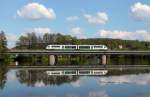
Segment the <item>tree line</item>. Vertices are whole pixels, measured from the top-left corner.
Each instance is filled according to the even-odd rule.
[[[49,44],[73,44],[71,43],[75,44],[75,40],[77,40],[76,38],[69,35],[63,35],[58,33],[56,34],[51,34],[47,33],[42,36],[40,36],[36,35],[33,31],[32,33],[27,33],[26,35],[22,36],[21,35],[18,41],[17,40],[16,47],[14,48],[21,49],[43,49]]]
[[[20,49],[45,49],[46,46],[50,44],[74,44],[79,45],[83,44],[87,45],[85,44],[94,45],[92,44],[97,45],[102,44],[108,46],[109,49],[114,50],[149,50],[150,48],[150,42],[145,41],[133,40],[125,40],[117,39],[101,38],[91,38],[83,39],[79,39],[75,37],[73,37],[69,35],[63,35],[59,33],[54,34],[48,33],[44,34],[43,36],[39,36],[37,35],[33,32],[34,33],[28,33],[24,36],[20,36],[19,40],[17,41],[16,46],[15,48]]]

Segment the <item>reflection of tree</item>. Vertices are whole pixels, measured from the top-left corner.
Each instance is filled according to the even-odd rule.
[[[64,83],[67,83],[78,80],[79,76],[51,76],[46,74],[46,71],[42,70],[21,70],[17,71],[16,75],[18,79],[20,82],[20,83],[25,84],[29,86],[34,86],[32,87],[36,86],[37,83],[41,84],[42,82],[42,85],[46,86],[47,85],[60,85]]]
[[[8,66],[4,63],[0,63],[0,89],[3,89],[5,85],[6,81],[7,67]]]
[[[107,74],[107,76],[117,75],[121,75],[134,74],[139,74],[150,73],[150,70],[148,69],[126,69],[124,70],[109,70]]]

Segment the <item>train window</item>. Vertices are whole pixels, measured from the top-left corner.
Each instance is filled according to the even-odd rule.
[[[55,46],[57,45],[53,46],[54,45],[50,46],[55,48],[56,47],[61,47],[59,46]]]
[[[72,46],[72,48],[76,48],[76,46]]]
[[[75,46],[65,46],[65,48],[71,48],[75,49],[77,47]]]
[[[86,48],[90,48],[90,46],[80,46],[78,47],[82,49],[83,47],[83,49]]]

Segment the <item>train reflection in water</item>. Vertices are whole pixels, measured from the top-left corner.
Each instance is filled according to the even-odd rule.
[[[50,71],[50,70],[45,72],[49,75],[106,75],[108,72],[108,70],[54,70]]]

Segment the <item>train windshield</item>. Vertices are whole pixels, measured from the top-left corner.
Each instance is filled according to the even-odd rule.
[[[103,48],[103,46],[101,45],[97,46],[94,46],[94,48]]]
[[[50,47],[61,47],[58,45],[53,45]]]

